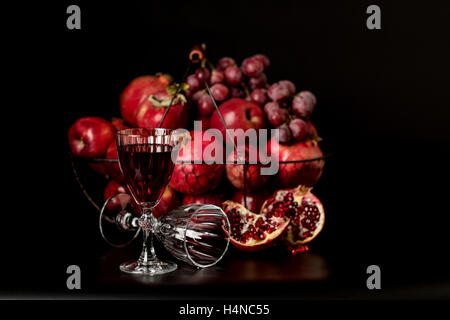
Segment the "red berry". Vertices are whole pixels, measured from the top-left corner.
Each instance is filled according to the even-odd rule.
[[[228,97],[229,93],[229,91],[228,87],[223,84],[219,83],[217,83],[212,86],[210,90],[215,100],[219,101],[223,101],[224,100]]]
[[[286,87],[289,91],[290,96],[291,96],[295,95],[296,91],[296,87],[295,86],[291,81],[287,80],[281,80],[283,81],[279,81],[279,84]]]
[[[264,65],[258,58],[252,57],[250,58],[246,58],[243,62],[241,66],[241,68],[243,72],[246,76],[252,77],[256,77],[260,75],[263,71],[264,69]]]
[[[195,92],[192,96],[192,101],[197,104],[198,104],[199,101],[201,97],[202,97],[207,94],[203,91],[199,91]]]
[[[306,119],[310,116],[314,109],[316,103],[316,99],[315,97],[311,92],[307,91],[302,91],[296,96],[295,97],[292,102],[292,109],[295,115],[302,118]]]
[[[216,66],[216,68],[222,71],[231,66],[235,65],[235,61],[233,58],[227,57],[222,57],[218,62]]]
[[[288,112],[286,109],[278,108],[274,108],[268,112],[268,120],[272,126],[277,127],[279,126],[288,120]]]
[[[242,82],[243,78],[243,76],[242,72],[240,68],[236,66],[229,66],[231,67],[227,67],[224,72],[226,82],[231,85],[238,85]]]
[[[189,85],[189,89],[191,93],[198,91],[201,87],[202,89],[203,84],[199,78],[194,74],[190,74],[186,79],[186,83]]]
[[[267,101],[268,100],[267,91],[268,90],[264,89],[259,88],[261,89],[256,89],[253,91],[252,92],[250,96],[251,100],[252,101],[260,105],[260,106],[264,105]]]
[[[198,68],[195,73],[195,74],[199,80],[203,83],[202,81],[203,77],[208,83],[210,79],[210,73],[208,69],[206,68]]]
[[[282,144],[288,144],[291,140],[291,131],[287,125],[285,124],[283,124],[283,125],[279,127],[279,142]]]
[[[270,86],[270,87],[268,91],[268,94],[271,99],[278,102],[285,100],[285,99],[289,98],[290,94],[289,89],[284,85],[280,85],[279,83],[275,83]]]
[[[265,55],[261,54],[257,54],[253,56],[255,58],[261,61],[264,67],[265,70],[270,64],[270,61],[268,57]]]
[[[222,83],[224,80],[224,76],[223,72],[217,69],[214,69],[211,74],[210,81],[211,84]]]
[[[309,132],[308,124],[303,120],[298,118],[292,120],[289,125],[293,138],[297,141],[305,141],[308,136],[308,130]]]
[[[267,82],[267,76],[264,74],[266,73],[261,73],[260,75],[256,77],[252,77],[248,80],[248,84],[251,90],[257,89],[258,88],[262,88],[266,86]]]
[[[206,94],[204,94],[200,99],[198,103],[198,109],[201,114],[205,115],[209,115],[214,111],[215,107],[213,102],[210,96]]]
[[[279,109],[280,107],[278,103],[276,102],[270,102],[266,103],[264,107],[264,112],[266,113],[267,117],[268,115],[271,111],[271,110],[275,109]]]

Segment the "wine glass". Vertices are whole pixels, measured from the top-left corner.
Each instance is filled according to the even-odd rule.
[[[227,251],[230,240],[224,233],[224,228],[229,230],[230,224],[227,216],[222,209],[214,205],[202,204],[191,204],[182,206],[166,214],[159,222],[155,235],[172,255],[178,259],[197,267],[202,268],[213,266],[221,260]]]
[[[160,128],[145,129],[141,128],[119,130],[116,135],[116,139],[120,168],[124,176],[126,184],[133,198],[140,209],[141,214],[137,222],[143,233],[143,248],[139,259],[121,264],[120,269],[125,273],[154,275],[167,273],[176,270],[177,266],[174,262],[160,260],[156,255],[153,245],[153,233],[157,224],[157,220],[152,213],[152,209],[158,204],[163,193],[170,180],[174,166],[172,159],[172,151],[176,141],[172,136],[172,130]],[[118,219],[127,219],[127,214],[115,218]],[[127,199],[120,199],[123,207]],[[124,221],[123,226],[128,226]]]
[[[192,204],[182,206],[169,212],[156,222],[154,233],[157,238],[174,257],[196,267],[203,268],[212,266],[219,262],[227,252],[230,240],[225,234],[223,230],[231,227],[227,216],[220,207],[207,204]],[[140,212],[131,196],[127,194],[117,194],[108,199],[104,204],[100,218],[100,228],[104,239],[113,246],[124,246],[128,244],[135,238],[139,231],[139,220]]]

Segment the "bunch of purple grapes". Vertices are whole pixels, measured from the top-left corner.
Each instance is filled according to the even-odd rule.
[[[248,98],[262,106],[268,99],[266,92],[267,84],[267,78],[264,72],[270,64],[269,60],[266,55],[258,54],[244,60],[239,68],[234,59],[230,57],[224,57],[220,59],[214,68],[209,69],[205,67],[197,69],[194,74],[189,75],[186,80],[189,87],[185,90],[187,97],[191,99],[193,103],[197,105],[198,112],[203,116],[207,116],[211,115],[215,108],[213,103],[204,86],[203,79],[205,79],[210,86],[211,92],[216,102],[220,103],[230,98]]]
[[[279,134],[280,143],[287,144],[293,141],[301,142],[309,138],[311,134],[309,126],[309,118],[312,113],[317,102],[314,94],[308,91],[302,91],[297,94],[295,85],[290,80],[283,80],[271,85],[267,90],[267,94],[271,101],[264,104],[264,111],[269,122],[274,128],[279,128]]]
[[[309,118],[316,104],[316,97],[310,91],[302,91],[296,94],[296,87],[290,80],[282,80],[269,86],[265,72],[270,64],[269,58],[261,53],[244,59],[240,68],[232,57],[224,57],[219,60],[215,67],[208,68],[204,67],[197,69],[194,74],[189,75],[186,80],[188,87],[185,91],[186,95],[196,105],[200,118],[208,118],[213,112],[215,108],[214,104],[204,87],[203,79],[208,83],[212,94],[217,103],[221,103],[231,98],[240,98],[250,100],[263,108],[267,119],[271,126],[279,129],[280,144],[288,144],[295,141],[300,142],[312,137]]]

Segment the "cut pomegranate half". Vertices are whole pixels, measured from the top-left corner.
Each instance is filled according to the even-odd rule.
[[[230,233],[224,225],[223,229],[227,236],[231,236],[230,240],[233,245],[240,250],[245,251],[252,252],[261,250],[270,246],[280,237],[288,226],[290,221],[283,213],[273,211],[266,214],[256,214],[250,211],[240,204],[230,201],[225,201],[223,204],[223,209],[229,218],[231,231]]]
[[[319,199],[310,192],[311,188],[300,186],[294,189],[289,189],[276,191],[273,197],[269,198],[263,205],[261,212],[264,215],[271,215],[276,212],[282,212],[290,219],[290,223],[283,237],[284,241],[291,246],[302,245],[312,241],[321,231],[323,227],[325,219],[325,215],[323,207]]]

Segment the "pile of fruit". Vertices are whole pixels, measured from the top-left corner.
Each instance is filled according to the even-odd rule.
[[[265,73],[271,62],[265,55],[259,54],[245,59],[239,67],[231,57],[223,57],[214,65],[204,58],[198,69],[187,77],[180,93],[174,96],[176,86],[169,75],[161,74],[142,76],[135,79],[125,88],[120,97],[120,110],[122,118],[115,118],[111,121],[97,117],[88,117],[77,120],[69,129],[68,136],[71,151],[76,156],[88,159],[105,159],[114,160],[118,158],[114,135],[117,130],[133,127],[158,127],[172,99],[175,101],[160,126],[164,128],[184,128],[192,130],[193,120],[202,120],[202,132],[191,132],[190,152],[180,152],[181,163],[175,165],[171,181],[154,212],[157,217],[182,204],[205,203],[221,206],[228,215],[232,230],[223,229],[238,249],[249,251],[260,250],[281,240],[292,248],[300,248],[318,235],[324,223],[324,212],[320,200],[311,193],[311,189],[317,182],[323,171],[324,161],[293,162],[323,157],[319,144],[320,139],[310,117],[316,105],[316,97],[309,91],[297,91],[295,85],[288,79],[269,84]],[[216,128],[226,136],[222,120],[203,82],[209,83],[210,90],[229,129],[248,129],[279,128],[279,139],[271,138],[267,143],[268,151],[277,146],[279,150],[279,172],[274,176],[260,175],[261,164],[234,164],[229,160],[236,160],[236,150],[224,155],[227,164],[192,163],[197,160],[202,160],[203,151],[212,141],[223,146],[224,142],[210,137],[206,129]],[[90,161],[90,166],[97,172],[106,176],[109,180],[104,193],[105,200],[115,194],[127,192],[117,161]],[[253,146],[239,146],[246,156]],[[194,142],[194,137],[203,137],[201,144]]]

